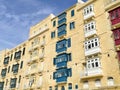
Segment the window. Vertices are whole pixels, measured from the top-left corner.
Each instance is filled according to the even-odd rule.
[[[68,86],[68,90],[72,90],[72,83],[69,83]]]
[[[56,21],[53,21],[53,27],[57,26],[56,25]]]
[[[58,37],[62,36],[66,34],[66,24],[64,24],[58,27]]]
[[[75,16],[74,15],[74,10],[72,10],[71,13],[71,17]]]
[[[22,69],[23,65],[23,61],[21,61],[20,69]]]
[[[93,5],[90,5],[84,8],[84,15],[87,15],[91,13],[92,11],[93,13]]]
[[[4,82],[0,82],[0,90],[3,90],[4,86]]]
[[[71,53],[69,53],[67,59],[68,57],[68,61],[72,61],[72,57]]]
[[[100,79],[96,79],[95,82],[95,86],[97,87],[101,87],[101,83]]]
[[[52,86],[49,86],[49,90],[52,90]]]
[[[51,38],[55,38],[55,31],[54,31],[52,32],[51,33]]]
[[[10,56],[4,58],[4,64],[8,64],[9,62],[9,57]]]
[[[63,67],[67,67],[67,62],[72,60],[71,55],[71,53],[67,54],[68,53],[65,53],[57,55],[57,57],[53,59],[53,64],[58,66],[57,67],[57,68],[60,67],[58,68]]]
[[[89,88],[89,86],[88,81],[84,81],[83,86],[83,88]]]
[[[20,64],[16,64],[14,65],[13,65],[12,69],[13,73],[18,73],[19,65]]]
[[[19,52],[15,52],[15,54],[14,59],[18,59],[17,60],[21,58],[21,51],[17,51]]]
[[[72,77],[72,69],[70,68],[66,71],[68,72],[68,76],[71,77]]]
[[[3,77],[5,77],[6,76],[7,68],[3,69],[2,68],[1,75]]]
[[[6,79],[6,85],[5,83],[6,87],[8,83],[8,79]]]
[[[71,77],[72,75],[72,69],[70,68],[68,69],[60,69],[53,73],[53,79],[57,79],[63,77]]]
[[[66,46],[66,40],[64,38],[64,40],[57,42],[56,47],[56,52],[59,52],[66,51],[67,47]]]
[[[56,90],[58,90],[58,86],[56,84],[55,89]]]
[[[70,30],[74,29],[75,27],[75,22],[71,22],[70,25]]]
[[[18,83],[22,82],[21,81],[21,74],[19,77]]]
[[[65,90],[65,87],[63,86],[62,85],[61,90]]]
[[[10,65],[8,68],[8,74],[10,70]]]
[[[118,8],[116,9],[115,9],[112,11],[110,13],[111,20],[112,20],[116,19],[120,17],[120,13],[119,15],[120,11],[120,9]]]
[[[78,90],[78,84],[75,84],[75,90]]]
[[[94,38],[94,39],[89,40],[85,42],[85,49],[86,51],[94,48],[99,46],[99,42],[98,38]]]
[[[114,85],[114,81],[113,77],[108,77],[108,86],[113,86]]]
[[[10,61],[12,61],[13,54],[11,54]]]
[[[26,54],[25,53],[25,48],[23,48],[23,52],[22,55]]]
[[[89,32],[96,29],[95,25],[95,21],[91,21],[93,22],[90,22],[86,24],[85,25],[84,27],[85,33]]]
[[[120,39],[120,29],[115,30],[113,31],[114,37],[115,40]]]
[[[87,69],[92,69],[96,68],[101,67],[99,58],[94,58],[96,59],[92,59],[88,60],[86,66],[87,64]]]
[[[64,39],[60,41],[57,42],[56,47],[56,52],[59,52],[57,53],[64,51],[68,50],[67,49],[67,47],[71,47],[71,38],[67,39],[69,40]]]
[[[32,86],[34,82],[34,78],[32,78],[34,77],[30,78],[29,83],[30,88]]]
[[[10,82],[10,88],[15,88],[16,86],[16,84],[17,78],[12,78]]]

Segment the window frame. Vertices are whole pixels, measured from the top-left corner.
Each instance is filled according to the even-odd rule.
[[[101,67],[101,63],[99,58],[95,58],[87,60],[86,67],[87,70],[96,68],[100,68]]]
[[[92,3],[91,5],[90,5],[86,7],[85,7],[83,11],[85,12],[83,13],[84,15],[85,16],[93,12],[94,12],[94,7]]]
[[[85,41],[84,45],[85,49],[85,51],[86,51],[96,48],[100,46],[99,38],[95,38]]]

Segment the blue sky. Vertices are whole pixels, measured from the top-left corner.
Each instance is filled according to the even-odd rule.
[[[28,39],[29,32],[29,28],[37,23],[46,17],[51,13],[55,14],[55,15],[59,14],[59,13],[73,5],[78,1],[76,0],[0,0],[0,50],[2,50],[8,48],[12,48]]]

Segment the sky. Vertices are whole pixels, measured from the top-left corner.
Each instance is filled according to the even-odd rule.
[[[3,49],[9,48],[9,49],[14,47],[27,40],[28,39],[29,31],[30,27],[36,24],[42,20],[50,14],[53,13],[54,15],[58,15],[61,12],[73,5],[78,1],[76,0],[0,0],[0,50],[5,50]]]

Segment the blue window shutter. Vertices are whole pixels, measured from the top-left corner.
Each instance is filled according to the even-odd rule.
[[[68,47],[71,47],[71,38],[69,38],[68,41]]]
[[[72,75],[72,69],[70,67],[68,70],[67,68],[68,77],[71,77]]]
[[[56,72],[53,72],[53,79],[56,79],[56,74],[55,76]]]
[[[56,53],[58,50],[57,51],[58,43],[56,43]]]
[[[68,60],[68,61],[72,61],[72,56],[70,52],[67,56]]]
[[[70,24],[70,31],[71,29],[71,22]]]
[[[71,17],[74,16],[74,10],[72,10],[71,13]]]
[[[53,61],[53,65],[56,65],[56,58],[54,58]]]

